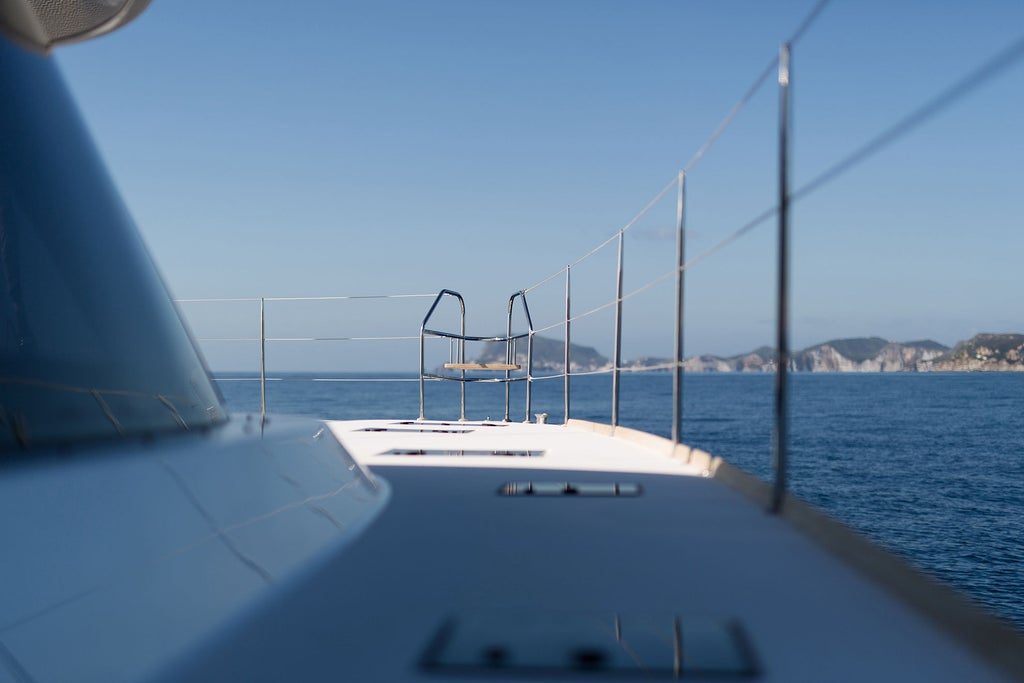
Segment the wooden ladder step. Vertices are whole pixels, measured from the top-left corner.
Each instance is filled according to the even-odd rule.
[[[516,371],[521,369],[521,365],[517,364],[495,363],[444,363],[444,369],[465,370],[505,371]]]

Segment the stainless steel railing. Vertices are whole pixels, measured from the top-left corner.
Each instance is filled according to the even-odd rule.
[[[779,59],[780,113],[779,138],[779,203],[695,258],[686,262],[685,241],[685,188],[687,169],[683,169],[638,215],[612,237],[570,265],[533,286],[514,293],[508,300],[506,335],[474,336],[466,334],[466,313],[464,297],[453,290],[443,289],[436,295],[419,327],[419,419],[425,419],[425,384],[427,380],[460,382],[460,420],[466,420],[466,384],[476,382],[505,383],[505,420],[510,420],[510,386],[512,382],[526,381],[526,402],[525,421],[529,421],[532,404],[532,384],[537,379],[562,378],[564,382],[564,413],[566,422],[570,417],[571,376],[585,373],[572,373],[571,326],[577,320],[614,307],[613,360],[609,371],[612,376],[611,424],[616,427],[620,421],[620,374],[625,371],[622,360],[623,303],[663,282],[675,280],[674,335],[673,359],[664,367],[673,371],[672,440],[679,444],[682,435],[684,347],[684,279],[686,270],[773,216],[779,219],[779,261],[777,373],[775,406],[776,422],[774,445],[775,485],[771,510],[777,513],[785,496],[787,402],[786,397],[788,354],[787,344],[788,310],[787,209],[790,197],[788,186],[788,124],[790,75],[788,45],[784,45]],[[625,235],[648,211],[665,197],[672,188],[677,189],[676,224],[676,259],[673,269],[629,292],[624,292]],[[571,285],[573,268],[611,244],[616,244],[615,298],[581,314],[572,315]],[[527,293],[554,279],[563,271],[565,278],[565,314],[563,320],[545,328],[535,329],[527,301]],[[564,328],[564,367],[561,373],[540,378],[533,376],[533,341],[536,334],[556,327]],[[505,344],[506,364],[478,365],[466,362],[466,342]],[[426,371],[425,345],[428,338],[449,339],[449,361],[445,368],[457,372],[453,375]],[[453,297],[459,304],[459,332],[428,327],[441,301]],[[260,298],[260,351],[261,413],[266,413],[266,343],[274,340],[266,336],[264,298]],[[528,331],[512,333],[513,312],[517,298],[520,302]],[[519,344],[524,338],[527,342],[526,367],[523,375],[516,375]],[[501,377],[467,376],[467,371],[501,371]]]
[[[267,344],[286,342],[364,342],[413,341],[419,338],[414,335],[376,335],[368,336],[346,335],[273,336],[267,333],[267,302],[331,302],[428,298],[435,295],[423,293],[419,294],[387,294],[299,297],[224,297],[175,299],[176,304],[240,304],[249,303],[258,304],[258,334],[254,336],[197,336],[196,341],[202,343],[259,343],[259,387],[261,419],[266,417],[267,407],[266,390],[268,382],[277,381],[283,378],[267,376]],[[348,382],[415,382],[415,378],[364,378],[356,379],[315,377],[313,381]],[[252,378],[222,377],[219,382],[252,381]]]
[[[675,280],[674,343],[673,358],[657,368],[673,371],[672,440],[678,443],[682,435],[683,404],[684,272],[775,218],[778,225],[778,263],[775,372],[774,488],[769,510],[780,512],[786,496],[788,430],[789,308],[789,210],[791,203],[802,200],[864,162],[1010,66],[1024,59],[1024,39],[1017,40],[961,78],[796,188],[790,186],[791,100],[792,83],[791,46],[807,30],[826,2],[821,0],[750,88],[679,173],[648,205],[622,229],[580,258],[532,286],[515,293],[509,300],[509,321],[505,336],[475,337],[465,335],[465,307],[461,295],[446,289],[434,297],[434,301],[420,328],[420,418],[424,417],[424,380],[454,380],[462,382],[461,419],[465,419],[465,383],[479,381],[506,382],[506,420],[509,416],[509,382],[527,381],[527,420],[531,411],[530,387],[534,381],[561,378],[564,384],[564,414],[567,422],[570,417],[571,377],[587,374],[612,373],[612,425],[619,423],[619,375],[629,370],[622,365],[622,303],[664,282]],[[686,177],[757,91],[777,70],[778,88],[778,201],[694,257],[686,258],[685,239]],[[677,232],[676,266],[628,293],[623,290],[623,275],[625,263],[624,235],[675,186],[677,190],[676,228]],[[611,368],[585,372],[573,372],[571,354],[572,325],[578,320],[615,307],[614,350]],[[575,267],[613,243],[617,245],[616,298],[580,314],[573,314],[572,296],[573,276]],[[505,342],[507,366],[517,358],[517,343],[525,337],[528,341],[526,376],[513,376],[510,369],[500,378],[473,378],[465,376],[465,352],[465,342]],[[526,294],[564,275],[564,318],[546,327],[535,328],[526,303]],[[564,329],[563,372],[539,377],[533,374],[533,336],[555,328]],[[457,377],[425,372],[424,341],[430,337],[449,338],[451,366],[459,372]],[[462,315],[459,333],[429,329],[427,325],[441,299],[450,296],[459,300]],[[511,319],[515,299],[521,298],[529,331],[512,335]],[[266,336],[262,308],[265,299],[249,299],[260,302],[261,383],[266,383],[265,344],[273,340]],[[261,399],[265,411],[265,394],[261,389]]]
[[[460,383],[460,421],[466,421],[466,384],[476,382],[503,383],[505,387],[504,420],[510,422],[510,386],[512,382],[526,381],[525,421],[529,423],[532,403],[533,324],[525,294],[522,290],[509,297],[508,305],[506,334],[502,336],[471,336],[466,334],[466,312],[464,299],[460,293],[443,288],[435,298],[420,326],[419,347],[419,420],[425,420],[425,381],[429,379],[444,381],[456,381]],[[444,338],[450,341],[449,363],[444,368],[458,371],[458,376],[427,372],[425,358],[425,344],[428,337]],[[456,298],[460,307],[460,328],[458,333],[428,328],[428,324],[441,301],[447,297]],[[467,342],[505,343],[505,364],[466,363],[465,346]],[[512,328],[514,307],[516,299],[520,300],[528,331],[513,335]],[[518,363],[518,341],[527,339],[526,370],[524,376],[513,376],[513,372],[522,368]],[[467,371],[504,372],[504,377],[467,377]]]

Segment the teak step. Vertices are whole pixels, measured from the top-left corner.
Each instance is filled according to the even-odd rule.
[[[518,364],[494,363],[444,363],[444,369],[467,370],[511,371],[521,370],[521,366]]]

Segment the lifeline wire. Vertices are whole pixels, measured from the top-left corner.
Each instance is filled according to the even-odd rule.
[[[386,341],[409,340],[418,340],[419,336],[381,336],[377,337],[297,337],[285,338],[267,337],[262,339],[262,341],[270,342],[326,341]],[[227,338],[220,337],[216,338],[197,338],[197,341],[206,342],[252,342],[261,341],[261,338],[257,337],[245,338]]]
[[[691,159],[682,169],[683,173],[689,172],[724,132],[739,113],[775,71],[778,64],[778,58],[776,55],[758,76],[742,97],[733,107]],[[829,0],[820,0],[802,22],[787,42],[795,44],[809,28],[823,9],[828,4]]]
[[[230,298],[205,298],[175,299],[175,303],[199,303],[220,302],[279,301],[316,301],[339,300],[380,299],[423,298],[436,296],[436,294],[394,294],[390,295],[365,295],[341,296],[295,297],[252,297]]]
[[[281,338],[267,337],[264,341],[286,342],[309,341],[386,341],[409,340],[418,340],[420,336],[377,336],[375,337],[303,337]]]
[[[678,269],[673,269],[653,279],[633,290],[624,294],[621,299],[623,302],[630,299],[675,276]],[[614,299],[585,312],[571,317],[568,322],[574,322],[607,309],[617,304],[619,299]],[[564,326],[565,321],[562,320],[544,327],[533,330],[535,335],[553,329]],[[687,263],[683,267],[684,271],[691,264]],[[720,244],[715,247],[720,248],[725,244]]]
[[[1024,57],[1024,37],[1021,37],[970,73],[941,92],[930,100],[792,193],[789,198],[794,202],[808,196],[898,140],[1002,72]],[[778,213],[778,205],[765,210],[722,240],[683,265],[680,270],[687,270],[767,221]],[[760,77],[685,168],[690,169],[722,132],[777,64],[777,58]],[[634,224],[676,183],[672,182],[624,228],[571,265],[576,265],[606,246]],[[622,296],[623,302],[674,276],[676,268]],[[795,42],[808,28],[829,0],[820,0],[790,41]],[[571,322],[604,310],[616,304],[617,299],[570,318]],[[589,372],[569,373],[573,376],[606,374],[612,370],[598,370]],[[564,272],[564,268],[530,289],[535,288]],[[672,363],[643,369],[658,369],[675,367]],[[642,368],[620,368],[620,371],[640,371]],[[537,331],[562,326],[563,321]]]
[[[655,286],[675,276],[677,271],[676,269],[672,269],[641,286],[623,295],[621,299],[623,302],[634,297]],[[614,306],[618,303],[618,299],[613,299],[583,313],[570,317],[569,322],[574,322],[605,310]],[[538,328],[533,331],[535,335],[547,331],[564,326],[565,320],[561,320],[545,327]]]
[[[612,307],[617,304],[617,300],[613,300],[581,314],[576,315],[569,319],[571,323]]]
[[[774,72],[778,64],[778,57],[775,57],[758,76],[742,97],[731,109],[682,170],[684,174],[688,172],[694,167],[729,126],[739,113]],[[559,270],[522,291],[527,293],[558,277],[568,269],[574,267],[597,253],[617,238],[619,234],[627,231],[655,205],[678,181],[678,175],[670,183],[622,229],[568,266]],[[797,28],[788,41],[795,44],[807,31],[830,0],[819,0]]]
[[[724,132],[743,108],[756,93],[776,68],[778,61],[777,57],[767,65],[744,95],[733,107],[691,159],[682,169],[684,173],[689,172]]]
[[[637,214],[622,228],[597,246],[566,267],[562,268],[539,282],[523,290],[524,293],[528,293],[565,272],[567,268],[575,267],[598,252],[618,238],[620,234],[624,233],[634,226],[655,205],[663,198],[665,194],[677,184],[679,176],[674,176],[672,181],[667,185]]]
[[[1024,37],[1021,37],[963,78],[944,90],[920,107],[840,161],[834,164],[791,194],[791,202],[803,199],[896,141],[1003,71],[1024,57]],[[684,264],[681,270],[687,270],[725,247],[770,219],[778,213],[778,206],[765,210],[717,243]],[[623,300],[633,297],[675,275],[675,268],[623,296]],[[614,305],[614,301],[572,318],[582,318]]]
[[[406,382],[408,383],[420,381],[416,378],[315,378],[279,377],[265,377],[266,382],[280,381],[295,382],[373,382],[381,383],[384,382],[399,383]],[[234,381],[240,382],[251,381],[261,382],[261,377],[218,377],[217,382]]]
[[[895,142],[945,109],[1024,57],[1024,37],[1021,37],[970,73],[934,97],[889,128],[790,194],[792,203],[805,198]],[[688,269],[767,221],[778,213],[778,206],[767,209],[716,244],[684,264],[683,270]]]
[[[792,45],[797,43],[803,35],[810,27],[830,0],[820,0],[807,16],[802,23],[792,35],[787,42]]]
[[[794,201],[805,197],[838,177],[922,124],[1024,57],[1024,35],[992,58],[924,104],[919,108],[842,160],[827,169],[812,180],[794,192],[791,196]]]
[[[777,205],[763,211],[763,212],[723,239],[689,261],[682,266],[682,270],[687,270],[701,261],[710,256],[749,232],[777,214],[778,210]]]

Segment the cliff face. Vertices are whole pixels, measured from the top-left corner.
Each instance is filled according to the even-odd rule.
[[[685,359],[684,364],[684,370],[694,372],[773,372],[775,368],[774,350],[768,347],[762,347],[747,354],[725,358],[709,355],[696,356]]]
[[[953,349],[941,355],[920,369],[924,371],[1024,371],[1024,335],[1016,334],[996,334],[984,333],[976,335],[968,341],[957,343]]]
[[[967,341],[959,343],[952,349],[931,340],[895,342],[876,337],[833,340],[792,353],[789,366],[792,371],[815,372],[901,372],[956,371],[1024,371],[1024,334],[980,334]],[[695,356],[684,359],[684,369],[689,372],[775,372],[775,351],[769,347],[761,347],[749,353],[725,358],[712,355]],[[534,337],[533,370],[561,371],[564,367],[564,342],[539,336]],[[611,361],[591,347],[572,344],[570,350],[572,372],[588,372],[611,369]],[[672,367],[671,359],[649,357],[623,362],[623,367],[632,370],[666,370]],[[477,362],[504,362],[505,345],[501,343],[487,343]],[[526,366],[526,343],[519,343],[516,361]]]
[[[775,351],[772,347],[763,346],[749,353],[729,359],[734,367],[736,371],[747,372],[774,372],[776,368]]]
[[[690,372],[731,372],[737,370],[729,360],[710,355],[703,355],[688,358],[684,360],[684,370]]]
[[[856,338],[852,339],[834,340],[792,353],[789,368],[794,371],[817,372],[902,372],[923,370],[922,365],[950,351],[947,347],[930,340],[902,343],[890,342],[880,338]],[[774,372],[776,366],[774,349],[762,347],[746,354],[725,358],[709,355],[687,358],[684,365],[685,370],[699,372]]]
[[[793,355],[791,362],[791,369],[799,371],[824,372],[897,372],[918,371],[922,363],[935,359],[947,352],[949,348],[932,341],[903,343],[891,342],[878,338],[836,340],[803,350]]]

